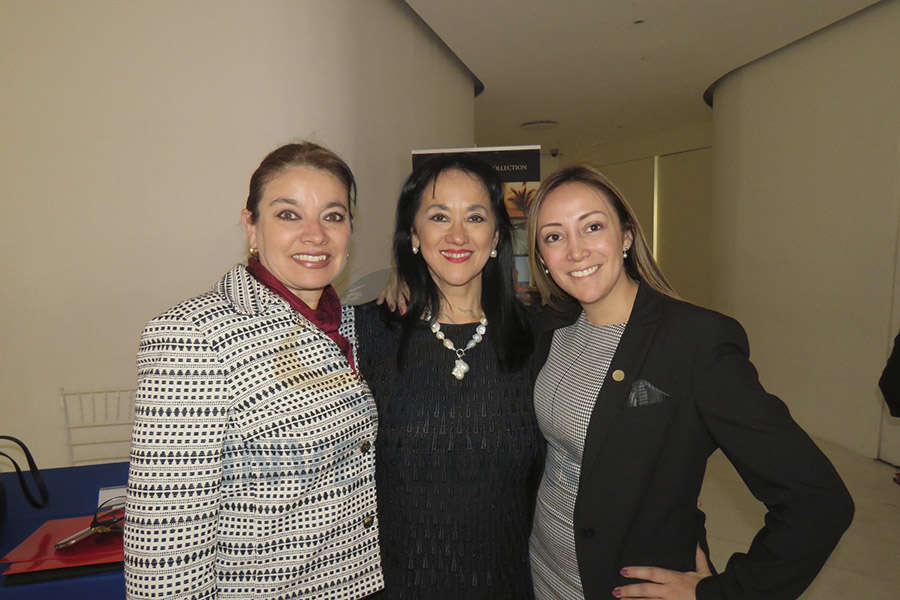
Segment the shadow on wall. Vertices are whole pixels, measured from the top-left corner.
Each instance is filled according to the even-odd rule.
[[[365,275],[361,277],[344,289],[338,289],[342,304],[355,305],[362,304],[375,299],[383,288],[391,272],[392,268],[384,268]]]

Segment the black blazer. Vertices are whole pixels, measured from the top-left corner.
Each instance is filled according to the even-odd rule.
[[[634,583],[617,573],[623,566],[650,565],[682,571],[693,571],[697,542],[707,551],[704,513],[696,506],[708,458],[715,449],[721,448],[755,496],[769,507],[764,524],[746,553],[733,554],[724,570],[702,581],[697,588],[697,599],[795,599],[811,582],[852,520],[854,503],[831,463],[792,419],[785,404],[762,388],[749,358],[748,340],[737,320],[663,295],[641,282],[629,320],[596,401],[588,427],[574,518],[577,557],[586,599],[611,598],[613,586]],[[573,323],[580,309],[563,316],[543,319],[543,331],[537,331],[535,361],[544,364],[555,328]]]
[[[900,332],[895,339],[893,349],[880,378],[879,385],[886,403],[888,405],[891,416],[896,417],[900,417]]]

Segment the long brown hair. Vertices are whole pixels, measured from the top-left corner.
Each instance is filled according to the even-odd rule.
[[[600,192],[610,203],[618,216],[623,232],[631,232],[633,239],[628,257],[623,260],[627,275],[635,280],[644,282],[656,291],[674,298],[678,297],[657,263],[649,248],[640,225],[632,209],[622,194],[606,176],[589,166],[581,165],[562,168],[545,178],[528,208],[529,263],[533,280],[541,295],[542,303],[557,308],[562,308],[564,304],[575,300],[559,287],[546,272],[537,245],[537,217],[544,201],[551,192],[566,183],[582,183]]]

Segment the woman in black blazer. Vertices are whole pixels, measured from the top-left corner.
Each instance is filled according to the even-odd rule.
[[[587,167],[572,167],[556,172],[544,181],[529,210],[530,264],[544,303],[561,310],[557,319],[546,319],[537,339],[536,411],[547,441],[547,464],[540,488],[531,542],[532,568],[538,597],[593,598],[785,599],[798,597],[819,571],[852,519],[853,502],[833,466],[791,417],[784,403],[764,390],[750,361],[747,338],[740,324],[728,317],[678,300],[649,251],[633,212],[607,178]],[[707,545],[703,514],[696,505],[709,455],[720,447],[755,496],[769,507],[765,522],[746,553],[735,553],[720,574],[706,570]]]

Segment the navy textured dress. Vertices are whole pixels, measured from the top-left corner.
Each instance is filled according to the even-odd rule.
[[[396,356],[401,330],[387,327],[374,303],[357,307],[358,364],[376,399],[379,421],[376,448],[376,478],[380,538],[385,586],[377,599],[516,599],[533,597],[528,558],[528,544],[533,512],[538,450],[538,435],[527,368],[514,373],[501,373],[491,341],[490,323],[483,341],[464,355],[471,369],[460,382],[451,373],[456,358],[425,326],[411,334],[404,370],[398,370]],[[440,326],[457,347],[465,347],[477,324]]]

